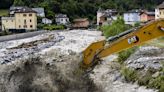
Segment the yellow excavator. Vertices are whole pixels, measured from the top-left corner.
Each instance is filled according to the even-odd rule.
[[[164,19],[160,19],[148,23],[142,26],[128,30],[120,34],[109,38],[105,40],[99,41],[91,44],[86,50],[82,52],[83,56],[83,60],[81,65],[80,66],[85,69],[94,67],[96,65],[100,62],[100,59],[107,56],[120,51],[125,49],[130,48],[134,46],[140,45],[145,42],[159,37],[164,36]]]

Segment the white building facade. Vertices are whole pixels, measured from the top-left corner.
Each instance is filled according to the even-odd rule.
[[[118,14],[117,10],[115,9],[108,9],[104,10],[100,9],[97,11],[97,23],[98,27],[101,23],[101,25],[110,24],[111,24],[113,20],[117,20]],[[105,20],[102,21],[101,19],[103,16]]]
[[[58,14],[55,16],[55,20],[58,25],[66,25],[70,23],[69,19],[66,14]]]
[[[52,24],[52,20],[51,20],[47,18],[43,18],[42,21],[43,24]]]
[[[133,25],[138,22],[140,22],[140,12],[137,10],[133,10],[135,11],[131,11],[124,13],[123,17],[124,17],[125,24]]]
[[[164,1],[163,3],[156,7],[155,12],[155,19],[157,19],[164,18]]]

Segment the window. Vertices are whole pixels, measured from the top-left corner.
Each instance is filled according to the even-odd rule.
[[[21,25],[19,25],[19,28],[21,28]]]
[[[8,20],[5,21],[8,22]]]
[[[30,25],[30,28],[34,27],[32,26],[34,25]]]
[[[161,16],[161,11],[160,14]]]
[[[29,14],[29,16],[32,16],[32,14]]]
[[[24,25],[24,28],[27,28],[27,25]]]
[[[105,21],[107,21],[107,17],[105,17]]]
[[[25,17],[28,15],[24,14],[22,15]]]
[[[24,21],[24,24],[26,24],[26,18]]]
[[[30,21],[31,22],[32,22],[31,18]]]
[[[10,21],[13,22],[13,20]]]
[[[60,20],[63,21],[63,19]]]

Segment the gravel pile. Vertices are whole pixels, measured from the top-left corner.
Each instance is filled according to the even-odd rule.
[[[160,48],[151,46],[148,46],[144,47],[140,47],[139,50],[136,51],[125,63],[126,63],[128,67],[135,69],[141,69],[148,70],[149,68],[153,69],[158,70],[162,68],[162,64],[160,63],[164,62],[164,48]]]

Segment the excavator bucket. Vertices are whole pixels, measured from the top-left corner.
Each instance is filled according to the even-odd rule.
[[[90,45],[90,46],[86,48],[86,50],[82,52],[83,56],[83,61],[81,65],[82,68],[84,68],[87,67],[85,68],[92,66],[96,63],[98,63],[95,61],[98,61],[94,59],[96,59],[96,54],[98,54],[104,47],[106,41],[104,40],[101,41],[95,42]]]

